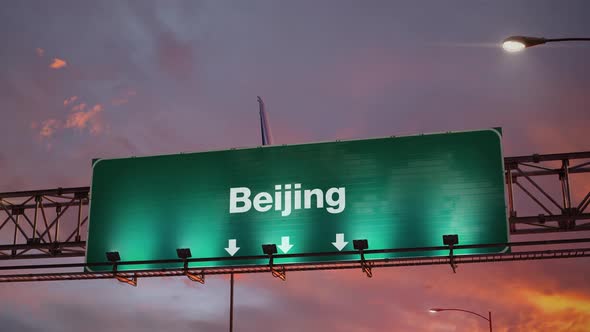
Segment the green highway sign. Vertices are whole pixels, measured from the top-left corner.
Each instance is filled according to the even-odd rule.
[[[490,130],[280,146],[118,159],[101,159],[93,164],[89,226],[86,257],[87,263],[105,262],[105,252],[119,251],[122,261],[177,259],[176,248],[190,248],[193,258],[224,258],[262,255],[262,244],[276,244],[278,249],[277,264],[331,262],[360,259],[358,255],[328,255],[353,249],[353,239],[368,239],[369,250],[442,246],[442,234],[459,234],[459,245],[501,243],[509,242],[504,195],[503,159],[499,131]],[[267,264],[269,260],[214,260],[191,263],[190,267],[204,267]],[[427,252],[370,254],[367,259],[413,256],[432,256],[449,255],[448,250]],[[118,270],[161,269],[180,265],[179,264],[121,265]],[[506,248],[456,250],[456,254],[499,252]],[[323,256],[279,258],[284,254],[327,253]],[[91,268],[95,271],[108,271],[109,266]]]

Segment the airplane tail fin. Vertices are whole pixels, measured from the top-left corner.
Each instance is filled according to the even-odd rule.
[[[267,114],[265,109],[265,105],[261,97],[257,95],[257,98],[259,105],[260,120],[261,132],[262,145],[272,145],[273,143],[272,133],[271,132]]]

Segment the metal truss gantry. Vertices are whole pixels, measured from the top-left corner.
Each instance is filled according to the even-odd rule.
[[[0,193],[0,260],[63,257],[79,257],[85,255],[85,248],[86,224],[88,219],[89,187],[80,187],[76,188],[62,188],[43,190]]]
[[[590,183],[590,151],[581,152],[511,157],[504,158],[507,190],[510,235],[590,230],[590,212],[588,208],[590,203],[590,191],[581,199],[576,202],[572,188],[583,190],[583,182],[578,178],[586,175],[586,183]],[[519,213],[522,206],[517,207],[516,203],[518,198],[528,199],[530,203],[533,203],[536,210],[528,213]]]
[[[569,153],[508,157],[504,159],[510,235],[541,234],[590,230],[590,192],[576,201],[572,188],[578,188],[575,183],[580,181],[580,176],[590,175],[590,151]],[[0,263],[24,259],[81,257],[85,256],[89,195],[90,187],[77,187],[30,191],[0,193]],[[405,258],[371,262],[375,267],[388,266],[427,265],[577,257],[590,257],[590,248],[544,250],[449,257]],[[68,272],[53,273],[15,274],[0,274],[0,282],[113,278],[114,273]],[[338,264],[291,265],[285,266],[286,271],[329,269],[343,269],[359,267],[359,262],[347,262]],[[268,266],[236,268],[213,268],[199,271],[204,274],[250,273],[270,271]],[[171,276],[184,274],[183,270],[122,272],[121,276],[130,277]],[[3,265],[0,270],[6,271],[12,269]],[[31,265],[31,270],[35,270],[35,266]],[[84,265],[76,265],[81,269]]]

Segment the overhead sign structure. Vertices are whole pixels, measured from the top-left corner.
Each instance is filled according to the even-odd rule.
[[[341,251],[353,250],[353,239],[366,239],[370,249],[418,248],[442,245],[442,234],[458,234],[461,245],[509,242],[504,196],[503,163],[500,133],[490,130],[280,146],[132,158],[98,160],[93,167],[86,263],[105,262],[105,252],[119,251],[122,261],[177,259],[176,248],[191,248],[192,258],[209,258],[240,257],[262,255],[262,244],[276,244],[278,249],[277,263],[316,263],[359,259],[357,255],[329,255]],[[262,260],[214,260],[191,263],[191,267],[204,267],[267,264]],[[367,259],[413,256],[449,255],[447,250],[426,252],[371,254]],[[120,265],[119,270],[162,269],[179,265],[179,264]],[[505,248],[457,250],[456,254],[498,252]],[[326,256],[305,256],[280,259],[280,254],[326,253]],[[109,266],[91,268],[95,271],[108,271]]]

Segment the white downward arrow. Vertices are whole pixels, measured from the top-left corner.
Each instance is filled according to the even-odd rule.
[[[342,249],[349,243],[344,241],[344,234],[342,233],[337,233],[336,236],[336,242],[332,242],[332,244],[339,250],[337,251],[342,251]]]
[[[281,238],[281,245],[277,247],[280,248],[282,252],[286,254],[293,246],[288,242],[290,241],[288,236],[285,236]]]
[[[237,247],[236,248],[236,244],[237,240],[235,239],[229,239],[228,242],[228,247],[224,249],[232,256],[241,248]]]

